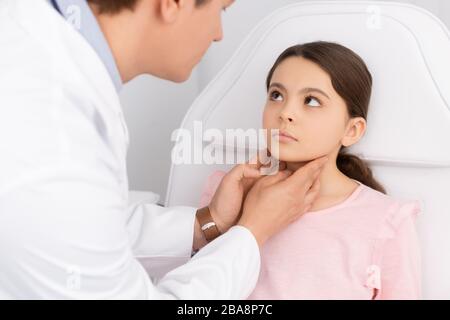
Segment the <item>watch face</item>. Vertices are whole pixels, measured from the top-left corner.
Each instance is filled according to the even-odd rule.
[[[211,228],[216,226],[217,225],[213,222],[209,222],[207,223],[200,228],[204,231]]]

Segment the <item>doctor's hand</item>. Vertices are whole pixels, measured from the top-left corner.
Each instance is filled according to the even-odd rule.
[[[240,217],[242,212],[243,204],[247,194],[256,181],[261,178],[260,168],[265,167],[260,160],[260,155],[248,163],[236,166],[223,177],[209,205],[208,206],[212,217],[220,233],[225,233],[230,228],[236,224]],[[193,250],[196,251],[206,245],[207,243],[200,226],[198,219],[196,218],[194,234]],[[286,163],[280,163],[279,167],[285,167]]]
[[[256,181],[261,178],[260,168],[263,166],[257,157],[254,161],[236,166],[224,176],[215,193],[209,205],[210,212],[220,232],[223,233],[236,224],[239,219],[242,212],[242,206],[247,194]],[[285,164],[280,164],[280,166],[285,166]]]
[[[318,177],[328,158],[319,158],[307,164],[295,172],[286,171],[279,171],[276,175],[264,177],[255,182],[248,194],[244,204],[243,212],[238,224],[245,227],[251,231],[255,237],[260,247],[272,236],[280,231],[296,220],[311,208],[319,193],[320,186]]]

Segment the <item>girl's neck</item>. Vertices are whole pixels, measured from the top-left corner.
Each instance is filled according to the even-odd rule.
[[[320,185],[320,189],[319,198],[335,198],[344,197],[355,190],[359,185],[359,184],[352,179],[343,174],[337,167],[335,159],[331,158],[325,165],[319,177]],[[309,162],[287,162],[287,169],[294,172],[302,167]]]

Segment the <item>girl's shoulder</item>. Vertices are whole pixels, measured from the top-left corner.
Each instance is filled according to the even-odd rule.
[[[422,210],[421,201],[413,199],[406,199],[384,194],[367,186],[362,184],[361,187],[362,189],[358,197],[358,201],[355,205],[360,208],[360,212],[364,212],[365,214],[370,216],[374,227],[377,227],[379,237],[386,238],[393,238],[400,226],[406,221],[411,220],[415,220],[417,216]]]

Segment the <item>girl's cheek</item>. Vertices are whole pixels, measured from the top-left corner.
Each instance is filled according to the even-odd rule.
[[[265,109],[263,115],[263,128],[265,129],[270,128],[270,117],[269,113],[267,109]]]
[[[263,120],[265,127],[270,127],[276,124],[277,115],[276,111],[270,108],[266,107],[264,111],[263,118]]]

